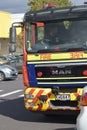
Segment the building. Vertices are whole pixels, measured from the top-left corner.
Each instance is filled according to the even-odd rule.
[[[22,22],[23,21],[24,13],[20,13],[16,14],[12,14],[11,17],[11,23],[18,22]]]
[[[13,22],[22,22],[23,20],[23,18],[24,14],[11,14],[8,12],[0,11],[0,55],[4,54],[4,55],[9,53],[9,41],[10,43],[9,36],[9,30]],[[17,32],[17,34],[20,33],[21,29],[18,29]]]
[[[9,42],[9,29],[11,25],[11,14],[7,12],[0,11],[0,54],[5,53],[7,53]]]

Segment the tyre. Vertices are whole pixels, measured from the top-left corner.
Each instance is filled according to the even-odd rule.
[[[3,72],[0,72],[0,81],[1,81],[5,80],[5,76]]]

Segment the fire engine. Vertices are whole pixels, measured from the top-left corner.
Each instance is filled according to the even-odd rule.
[[[16,34],[16,27],[20,25],[23,29],[23,53],[24,57],[23,66],[23,70],[24,92],[24,101],[25,107],[26,109],[31,111],[50,112],[71,112],[75,112],[80,110],[80,103],[79,103],[82,92],[83,87],[87,85],[87,5],[83,5],[79,6],[76,6],[61,8],[50,7],[36,11],[30,11],[25,13],[23,23],[13,23],[11,28],[10,31],[10,51],[14,51],[15,50]],[[51,38],[50,34],[53,33],[54,28],[56,28],[57,32],[57,33],[55,37],[51,39]]]

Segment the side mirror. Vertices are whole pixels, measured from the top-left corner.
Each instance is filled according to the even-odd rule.
[[[12,26],[10,29],[10,41],[9,52],[11,53],[16,52],[16,43],[15,45],[16,41],[16,27]]]
[[[16,27],[12,26],[10,29],[10,43],[16,43]]]
[[[11,43],[9,47],[9,52],[11,53],[16,52],[16,44]]]

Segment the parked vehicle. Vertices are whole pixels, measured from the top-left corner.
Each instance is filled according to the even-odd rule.
[[[18,70],[18,73],[22,73],[22,69],[23,61],[23,54],[11,54],[13,55],[8,55],[0,56],[0,57],[4,62],[0,62],[2,63],[10,65],[14,67]],[[7,62],[5,62],[5,61],[6,61]]]
[[[0,56],[0,64],[8,64],[8,60],[6,59],[2,56]]]
[[[81,109],[79,115],[78,115],[76,124],[77,130],[87,130],[87,86],[85,87],[84,87],[82,96],[81,97],[80,103],[81,105]]]
[[[22,73],[22,69],[23,61],[23,56],[21,55],[19,56],[18,56],[14,58],[9,61],[9,65],[13,66],[14,67],[18,70],[18,73]]]
[[[18,73],[17,69],[11,66],[7,65],[0,64],[0,81],[6,80],[9,79],[16,79],[18,75]]]

